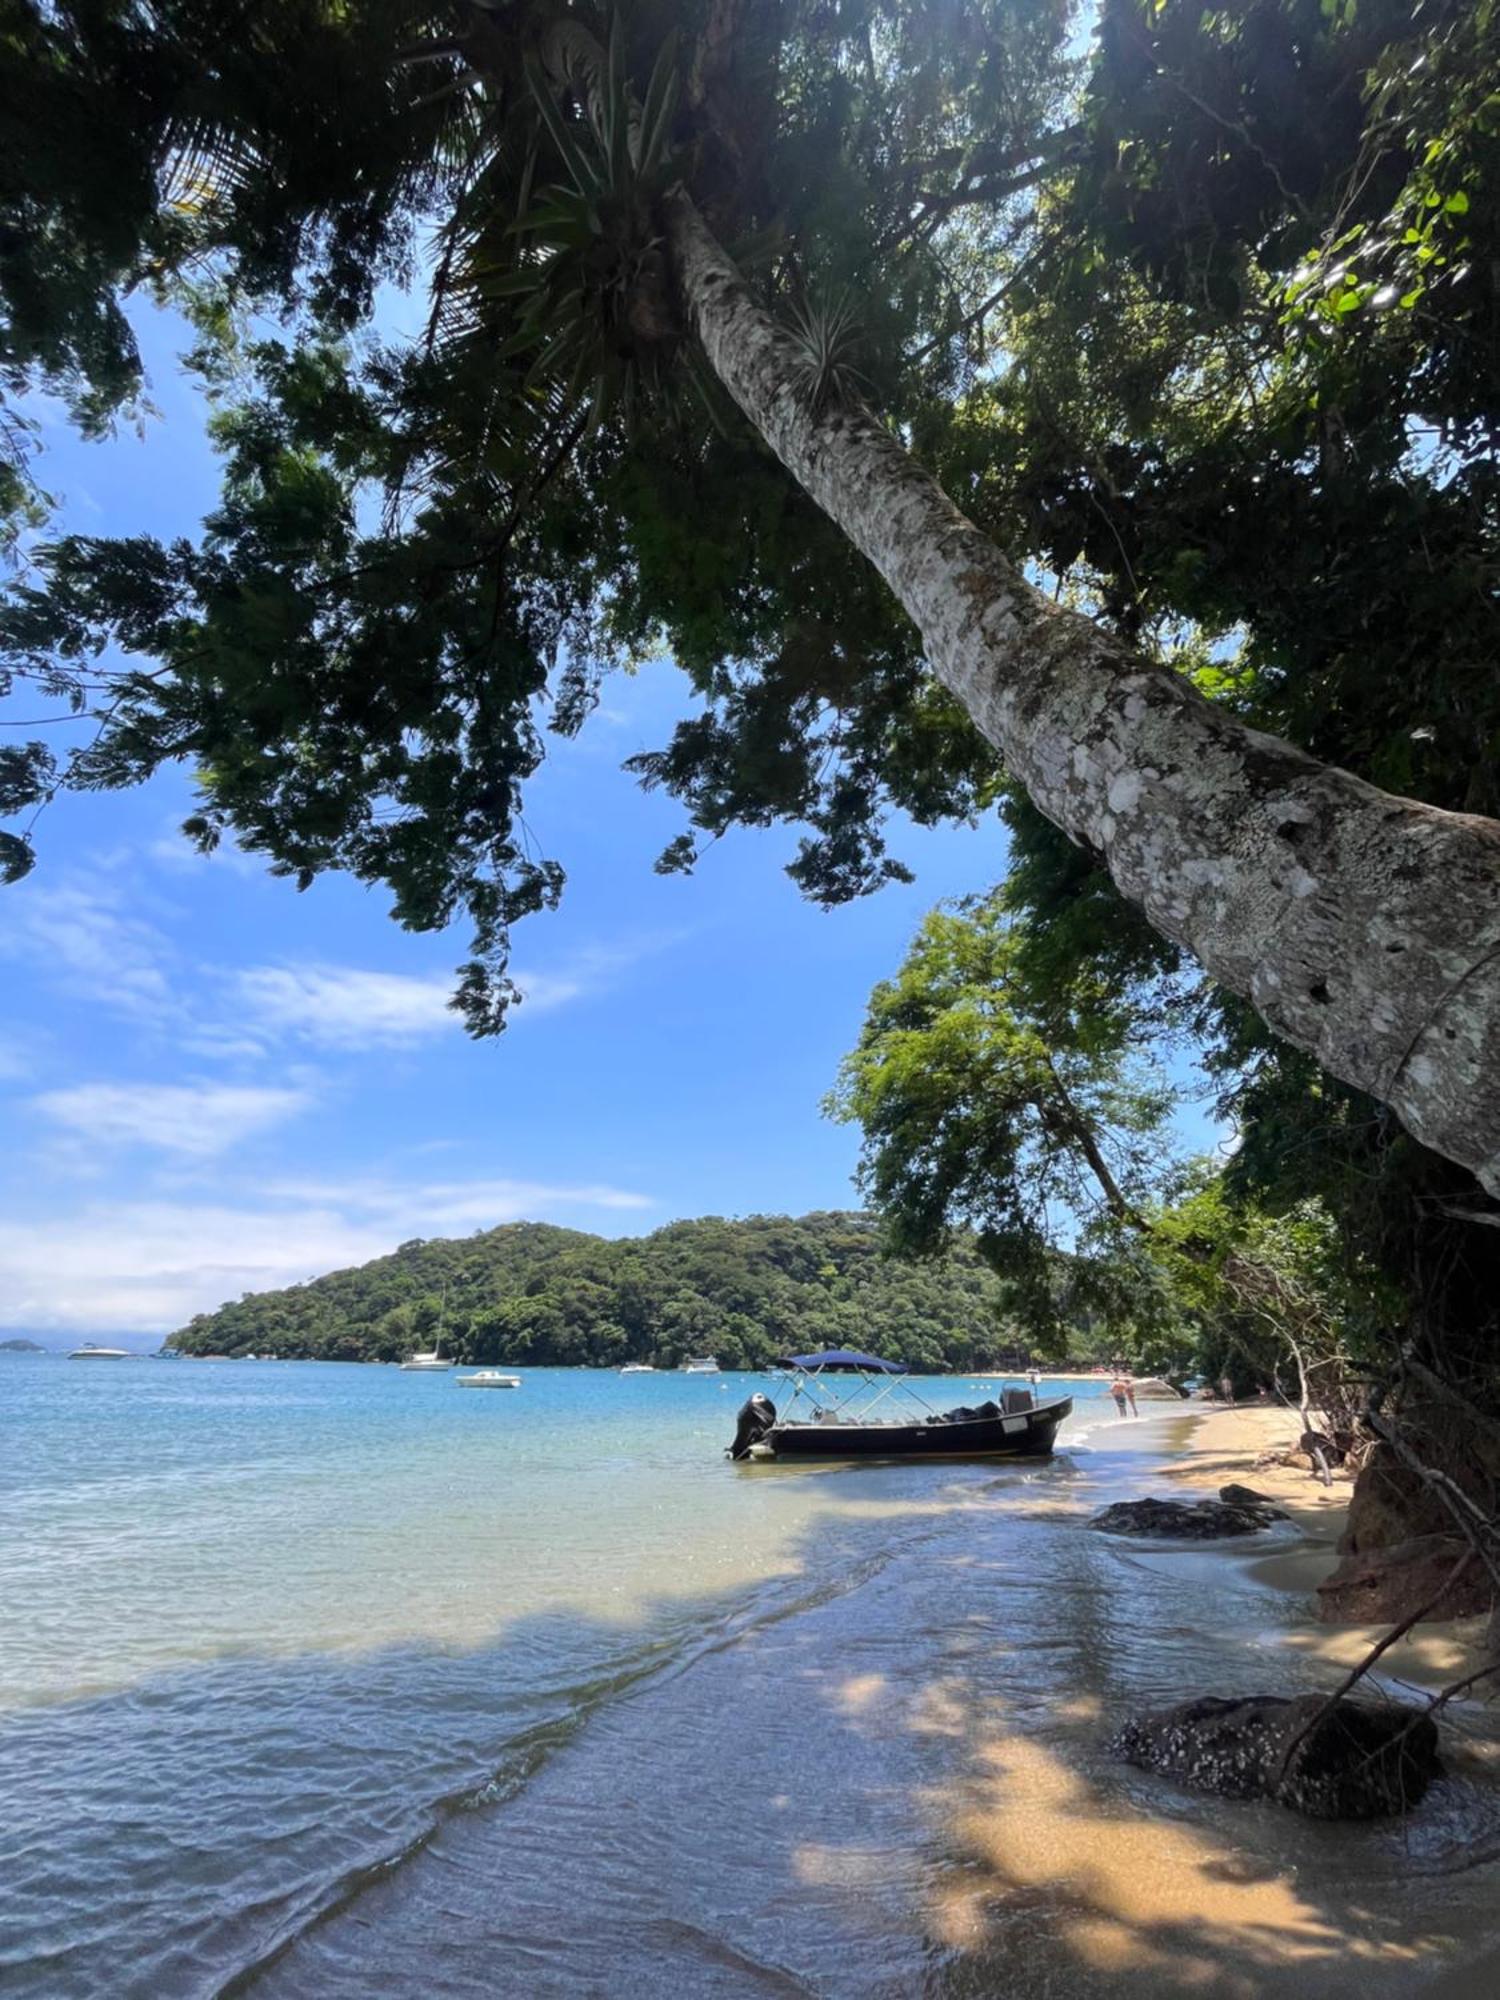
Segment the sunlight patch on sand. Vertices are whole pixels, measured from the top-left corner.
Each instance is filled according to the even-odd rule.
[[[1253,2000],[1267,1992],[1300,1993],[1328,1962],[1357,1960],[1389,1970],[1420,1961],[1442,1946],[1436,1938],[1398,1942],[1351,1935],[1298,1891],[1292,1871],[1258,1863],[1200,1831],[1108,1804],[1053,1751],[1027,1738],[1002,1734],[985,1743],[965,1796],[946,1799],[949,1829],[965,1860],[932,1884],[929,1920],[937,1942],[970,1955],[1003,1940],[1008,1950],[1024,1935],[1027,1950],[1047,1955],[1060,1949],[1075,1968],[1091,1976],[1131,1976],[1131,1992],[1204,1993]]]
[[[1423,1687],[1439,1688],[1470,1670],[1480,1654],[1486,1623],[1484,1616],[1471,1619],[1431,1622],[1402,1638],[1383,1655],[1377,1670],[1381,1678],[1401,1679]],[[1300,1653],[1348,1669],[1365,1656],[1389,1629],[1383,1626],[1320,1626],[1295,1629],[1278,1635],[1281,1644]]]
[[[972,1698],[965,1682],[956,1680],[932,1682],[923,1688],[908,1708],[908,1727],[918,1735],[963,1738],[969,1734],[972,1723]]]
[[[1138,1928],[1180,1924],[1236,1932],[1246,1939],[1274,1935],[1279,1950],[1311,1958],[1342,1942],[1283,1876],[1246,1877],[1242,1858],[1178,1824],[1123,1818],[1099,1805],[1087,1784],[1054,1753],[1033,1741],[1013,1736],[992,1742],[981,1753],[976,1802],[958,1815],[954,1826],[963,1842],[980,1856],[1000,1880],[1018,1888],[1052,1887],[1062,1910],[1072,1905],[1084,1931],[1101,1919]]]
[[[847,1715],[853,1717],[866,1713],[875,1703],[884,1697],[888,1683],[885,1675],[873,1672],[854,1676],[839,1684],[834,1691],[835,1704]]]

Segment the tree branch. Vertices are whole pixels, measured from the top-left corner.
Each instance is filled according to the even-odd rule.
[[[1337,1705],[1368,1673],[1387,1651],[1433,1611],[1474,1560],[1474,1551],[1466,1550],[1451,1571],[1431,1594],[1413,1611],[1381,1637],[1351,1670],[1295,1735],[1283,1754],[1279,1776],[1285,1778],[1295,1751],[1332,1712]]]

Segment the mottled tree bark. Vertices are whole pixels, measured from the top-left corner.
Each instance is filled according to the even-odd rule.
[[[752,297],[684,192],[668,200],[668,232],[686,307],[711,365],[748,419],[799,482],[877,568],[920,630],[930,664],[1043,812],[1102,859],[1120,890],[1274,1028],[1338,1076],[1390,1105],[1417,1139],[1472,1170],[1500,1196],[1500,821],[1446,812],[1384,792],[1241,723],[1086,619],[1052,604],[957,508],[884,426],[859,405],[812,410],[799,389],[791,341]]]

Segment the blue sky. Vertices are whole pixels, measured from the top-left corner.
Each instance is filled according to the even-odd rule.
[[[918,880],[831,915],[808,906],[782,872],[795,832],[741,832],[716,844],[692,878],[655,876],[652,859],[683,822],[672,801],[645,796],[619,766],[632,752],[661,744],[682,707],[687,685],[665,661],[608,683],[601,708],[575,743],[558,743],[527,797],[528,826],[570,877],[560,912],[528,920],[517,933],[516,972],[528,999],[500,1040],[474,1044],[445,1006],[467,936],[413,937],[394,926],[380,894],[331,876],[301,896],[237,852],[199,859],[175,831],[191,800],[185,776],[170,773],[136,793],[58,801],[39,822],[39,867],[0,901],[0,1327],[52,1336],[109,1332],[149,1346],[195,1309],[378,1255],[410,1237],[461,1233],[526,1216],[609,1233],[648,1231],[678,1216],[850,1206],[857,1135],[823,1120],[818,1105],[856,1032],[870,985],[893,970],[924,911],[940,898],[985,888],[1004,871],[999,824],[904,833],[897,846]],[[146,433],[85,446],[48,412],[43,476],[66,524],[86,532],[191,532],[216,496],[216,471],[193,388],[176,374],[169,321],[145,327],[155,416]],[[50,705],[24,693],[0,709],[7,721],[46,714]]]

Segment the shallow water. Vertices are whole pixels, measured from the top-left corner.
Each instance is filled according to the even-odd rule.
[[[1032,1466],[730,1467],[721,1454],[750,1380],[529,1370],[520,1393],[461,1393],[450,1377],[310,1364],[95,1364],[16,1358],[0,1379],[0,1989],[24,1997],[313,1996],[547,1994],[1068,1995],[1079,1991],[1402,1993],[1469,1959],[1488,1937],[1491,1872],[1442,1873],[1463,1837],[1497,1825],[1482,1718],[1449,1778],[1405,1828],[1332,1829],[1189,1796],[1110,1763],[1098,1746],[1117,1714],[1191,1691],[1326,1685],[1330,1672],[1273,1643],[1299,1605],[1232,1559],[1138,1551],[1080,1530],[1080,1515],[1141,1477],[1144,1441],[1174,1424],[1117,1425],[1094,1384],[1054,1461]]]

